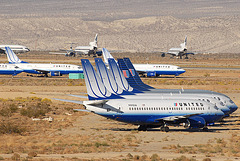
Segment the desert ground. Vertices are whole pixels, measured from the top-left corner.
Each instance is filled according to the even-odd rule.
[[[204,132],[200,130],[188,130],[181,127],[171,127],[169,132],[163,132],[158,128],[142,132],[137,131],[137,126],[114,121],[91,113],[83,112],[74,112],[73,109],[83,109],[82,105],[57,101],[51,98],[71,99],[76,100],[85,100],[68,96],[68,94],[76,94],[85,93],[86,89],[84,80],[70,80],[67,76],[46,78],[34,76],[32,77],[24,73],[13,77],[0,75],[0,159],[3,160],[210,160],[219,161],[236,160],[240,160],[240,111],[238,110],[223,122],[214,125],[209,127],[209,132]],[[113,53],[113,57],[124,57],[128,56],[134,63],[153,63],[172,64],[177,65],[185,69],[187,72],[175,78],[170,76],[164,76],[156,78],[141,78],[144,82],[157,88],[200,89],[210,90],[223,93],[227,95],[240,107],[240,58],[239,54],[199,54],[187,60],[172,59],[168,57],[162,58],[159,53]],[[67,57],[60,55],[49,55],[48,52],[32,52],[19,55],[20,59],[30,62],[61,63],[80,64],[80,59],[85,57]],[[0,55],[0,62],[6,62],[6,55]],[[53,118],[53,120],[44,120],[44,118]],[[89,58],[92,63],[94,58]]]

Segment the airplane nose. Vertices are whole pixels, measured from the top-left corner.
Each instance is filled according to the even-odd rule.
[[[229,107],[230,111],[230,114],[234,112],[238,109],[237,105],[233,105]]]
[[[222,119],[225,115],[223,111],[219,110],[216,112],[216,114],[217,118],[216,116],[216,121],[218,121]]]

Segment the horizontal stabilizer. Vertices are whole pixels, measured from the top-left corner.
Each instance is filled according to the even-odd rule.
[[[87,99],[88,97],[87,96],[79,95],[68,94],[68,96],[76,97],[81,98]]]
[[[83,101],[79,101],[71,100],[62,99],[52,98],[52,99],[61,101],[66,102],[75,103],[79,104],[83,104]]]
[[[73,111],[84,112],[91,112],[91,111],[84,109],[73,109]]]

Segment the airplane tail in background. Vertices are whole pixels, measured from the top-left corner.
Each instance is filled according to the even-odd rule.
[[[132,75],[134,79],[138,85],[147,89],[154,89],[154,88],[142,82],[142,81],[138,74],[129,58],[125,58],[123,59],[128,68]]]
[[[149,90],[139,85],[136,80],[135,80],[133,76],[137,73],[132,73],[135,71],[130,71],[127,66],[123,59],[118,59],[118,63],[119,67],[122,71],[127,81],[131,87],[140,91],[149,91]]]
[[[101,58],[95,58],[95,61],[97,72],[99,75],[103,83],[107,90],[114,94],[119,95],[133,95],[135,94],[126,91],[119,87],[112,74],[112,73],[109,72],[106,66]]]
[[[97,42],[98,34],[96,34],[96,35],[93,42],[91,42],[88,44],[94,48],[97,48],[98,44],[97,46]]]
[[[85,78],[86,87],[87,87],[88,96],[89,100],[99,100],[114,99],[118,99],[122,98],[122,97],[115,95],[109,92],[104,85],[100,78],[97,74],[93,67],[88,59],[81,59],[83,70]]]
[[[21,61],[17,56],[10,48],[11,47],[5,47],[5,51],[7,55],[8,60],[10,64],[24,63],[28,63],[27,62]]]
[[[184,42],[185,43],[180,44],[181,47],[183,51],[187,50],[187,37],[186,35]]]
[[[108,64],[108,59],[110,58],[114,59],[112,55],[110,53],[106,48],[102,48],[102,51],[104,59],[105,64]]]

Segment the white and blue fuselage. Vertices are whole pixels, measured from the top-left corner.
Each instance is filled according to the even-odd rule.
[[[12,64],[0,64],[0,74],[3,75],[13,75],[13,76],[18,74],[24,71],[17,66]]]
[[[177,76],[181,74],[185,73],[185,70],[179,67],[179,66],[163,64],[133,64],[134,67],[136,71],[140,74],[146,73],[148,75],[146,76],[150,76],[153,75],[151,76],[168,75],[172,75]]]
[[[119,121],[133,124],[138,125],[152,125],[161,126],[164,122],[168,122],[172,124],[176,123],[177,124],[180,122],[185,122],[182,120],[191,120],[191,117],[196,117],[203,118],[205,122],[204,124],[215,122],[221,119],[224,115],[224,113],[214,105],[203,101],[191,100],[182,100],[178,99],[174,100],[162,100],[150,99],[146,100],[146,99],[141,100],[137,99],[117,99],[113,100],[109,100],[104,104],[92,104],[93,101],[84,101],[83,103],[87,110],[91,111],[102,116],[115,120]],[[112,111],[110,107],[115,107],[118,111]]]
[[[62,75],[72,73],[83,73],[81,66],[68,64],[46,64],[28,63],[20,63],[18,64],[14,64],[17,66],[22,69],[23,69],[23,72],[34,74],[42,74],[51,73],[49,74],[53,76],[56,75]]]

